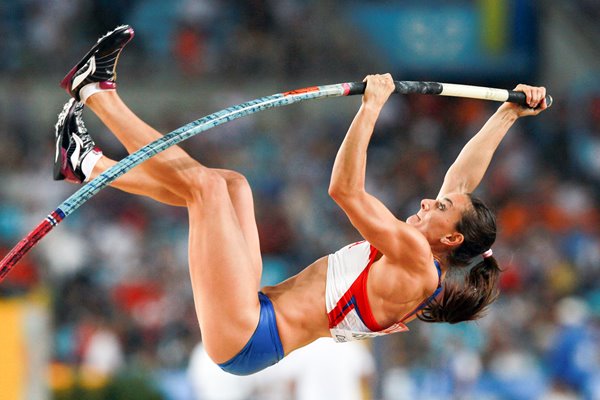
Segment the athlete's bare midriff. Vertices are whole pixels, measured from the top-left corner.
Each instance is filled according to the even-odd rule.
[[[325,289],[327,273],[328,257],[326,256],[319,259],[296,275],[274,286],[263,287],[262,291],[271,299],[276,312],[277,324],[285,354],[286,354],[315,340],[320,337],[330,336],[325,301]]]
[[[263,287],[262,291],[272,300],[276,312],[277,324],[285,354],[305,345],[321,337],[330,337],[329,325],[325,301],[325,295],[328,263],[328,255],[319,259],[296,275],[274,286]],[[379,258],[373,265],[368,283],[368,291],[371,309],[378,322],[385,328],[399,320],[433,292],[437,286],[425,285],[423,281],[412,276],[405,274],[403,269],[391,268],[387,265],[385,258]],[[435,275],[432,284],[438,282]],[[382,277],[385,282],[381,285]],[[376,275],[383,274],[381,278]]]

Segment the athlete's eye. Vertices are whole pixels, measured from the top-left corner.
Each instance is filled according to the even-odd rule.
[[[446,209],[446,205],[443,203],[439,201],[437,203],[438,210],[439,208],[441,211],[445,211]]]

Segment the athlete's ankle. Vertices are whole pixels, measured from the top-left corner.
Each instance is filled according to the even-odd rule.
[[[94,165],[89,175],[86,179],[86,181],[90,181],[94,179],[111,167],[116,163],[112,161],[103,154],[101,156]]]
[[[84,182],[89,182],[103,171],[101,171],[95,175],[96,167],[103,156],[102,151],[96,147],[91,151],[82,159],[81,164],[81,169],[85,177]]]
[[[112,81],[104,81],[102,82],[96,82],[90,83],[86,85],[80,89],[79,93],[81,100],[85,105],[89,98],[98,93],[110,91],[116,91],[116,82]]]

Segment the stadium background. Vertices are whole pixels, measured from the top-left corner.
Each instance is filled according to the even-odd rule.
[[[376,399],[550,399],[600,399],[600,290],[599,191],[600,167],[600,106],[598,2],[591,0],[355,1],[323,0],[202,0],[152,1],[4,0],[0,5],[0,182],[0,245],[3,254],[77,188],[51,179],[53,126],[67,95],[56,84],[98,36],[124,22],[137,31],[119,62],[119,92],[137,113],[164,133],[219,109],[258,97],[304,86],[361,80],[369,72],[391,72],[397,80],[431,80],[511,88],[520,82],[547,86],[556,101],[552,109],[537,118],[519,121],[501,146],[479,192],[497,211],[501,230],[494,252],[504,269],[501,296],[485,320],[456,326],[413,324],[410,332],[374,340],[367,344],[375,366],[364,387],[364,397]],[[187,219],[184,211],[106,188],[56,229],[0,285],[0,400],[39,399],[194,398],[188,367],[191,353],[200,340],[187,275]],[[264,281],[270,284],[291,275],[316,258],[357,239],[357,234],[327,195],[327,186],[334,154],[359,104],[359,97],[307,102],[241,119],[188,140],[182,146],[206,165],[233,168],[247,175],[253,188],[264,257]],[[422,196],[434,197],[448,166],[497,105],[478,101],[420,96],[394,96],[380,119],[369,151],[368,188],[401,218],[415,211]],[[89,111],[83,118],[104,153],[120,160],[126,153]],[[293,390],[281,384],[256,383],[247,398],[294,398]]]

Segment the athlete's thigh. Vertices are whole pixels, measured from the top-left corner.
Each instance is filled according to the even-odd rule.
[[[233,206],[224,180],[209,178],[205,183],[200,198],[188,204],[188,208],[190,224],[189,251],[190,272],[196,308],[204,342],[209,353],[215,362],[224,362],[234,356],[246,343],[256,328],[258,321],[260,308],[257,294],[260,278],[255,268],[235,210]]]
[[[262,259],[260,249],[260,244],[258,230],[256,221],[253,197],[251,188],[246,179],[243,175],[235,171],[222,169],[213,169],[222,176],[223,176],[227,183],[228,192],[242,231],[248,247],[253,265],[257,276],[262,275]]]

